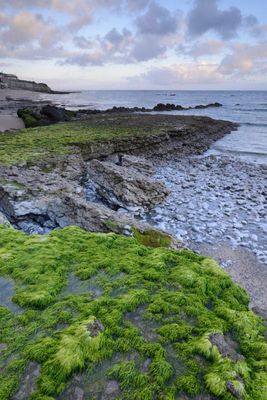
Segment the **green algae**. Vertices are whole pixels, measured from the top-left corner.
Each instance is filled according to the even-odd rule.
[[[161,232],[157,230],[152,229],[148,229],[144,231],[143,232],[138,229],[134,227],[133,228],[133,235],[138,242],[145,246],[152,247],[170,247],[172,240],[171,236],[163,232]]]
[[[113,234],[88,233],[77,227],[70,227],[55,231],[47,236],[29,235],[0,225],[0,276],[13,280],[15,284],[14,302],[22,308],[23,313],[16,315],[0,304],[0,342],[5,344],[0,354],[0,400],[9,400],[18,391],[22,377],[31,361],[41,365],[40,374],[36,382],[36,390],[28,398],[32,400],[51,400],[60,398],[76,374],[80,374],[86,399],[96,398],[104,390],[105,382],[111,379],[118,381],[120,389],[116,399],[174,399],[208,393],[219,399],[230,400],[235,398],[233,390],[246,400],[265,400],[267,391],[267,347],[264,337],[264,323],[248,307],[249,299],[245,291],[233,283],[229,276],[212,260],[185,250],[179,252],[162,247],[145,247],[135,239]],[[236,343],[240,360],[236,361],[220,353],[219,347],[212,343],[210,336],[215,333],[228,336]],[[71,293],[68,289],[71,275],[90,286],[95,285],[100,289],[98,297],[93,296],[91,290]],[[97,323],[104,328],[94,334],[92,329],[92,323]]]
[[[16,132],[0,134],[0,164],[10,165],[22,162],[33,163],[38,160],[51,158],[57,156],[62,156],[74,153],[80,148],[94,144],[98,142],[106,142],[111,140],[129,136],[153,135],[155,129],[138,128],[130,126],[102,126],[94,125],[83,122],[67,122],[47,126],[25,129]]]

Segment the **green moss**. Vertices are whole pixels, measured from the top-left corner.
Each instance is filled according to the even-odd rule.
[[[38,125],[42,124],[42,120],[41,116],[38,115],[28,108],[23,108],[25,109],[18,110],[18,115],[21,119],[22,118],[26,128],[30,128],[40,126]]]
[[[97,144],[129,136],[135,136],[152,135],[156,130],[129,126],[107,126],[89,125],[84,122],[67,122],[46,126],[21,130],[16,132],[2,134],[0,138],[0,163],[9,165],[25,161],[29,163],[33,163],[38,160],[56,156],[62,156],[73,153],[79,149],[87,148],[90,149],[90,146],[97,146]],[[34,121],[29,121],[30,125]]]
[[[219,399],[235,400],[228,388],[230,384],[246,400],[264,400],[267,386],[266,369],[267,364],[266,343],[264,339],[264,323],[248,307],[248,297],[213,260],[198,255],[186,250],[179,252],[162,247],[155,248],[143,246],[136,238],[128,238],[112,233],[107,234],[89,233],[77,227],[69,227],[44,236],[33,235],[29,236],[20,231],[0,226],[0,276],[14,279],[15,289],[13,300],[22,307],[20,314],[15,315],[5,307],[0,306],[0,343],[6,344],[0,354],[1,379],[0,384],[0,400],[10,400],[19,388],[21,380],[30,362],[35,361],[42,367],[31,399],[52,400],[64,395],[64,390],[72,382],[73,376],[80,376],[88,398],[98,398],[109,379],[116,379],[120,388],[118,399],[135,399],[142,400],[163,399],[172,400],[185,396],[194,397],[207,392]],[[221,355],[219,349],[209,341],[211,332],[230,335],[244,360],[236,362]],[[68,281],[73,275],[83,280],[83,294],[69,292]],[[95,332],[93,326],[95,322],[102,328]],[[92,290],[93,286],[101,289],[98,295]]]
[[[119,232],[119,228],[116,223],[111,220],[107,220],[105,221],[104,222],[104,223],[108,230],[114,232]]]
[[[143,245],[156,248],[157,247],[170,247],[172,240],[171,236],[165,233],[153,229],[149,229],[142,232],[136,228],[133,228],[133,234],[137,241]]]
[[[0,180],[0,185],[8,185],[12,186],[17,189],[21,189],[25,188],[25,186],[14,180]]]

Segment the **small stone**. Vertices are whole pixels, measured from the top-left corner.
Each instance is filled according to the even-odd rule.
[[[106,385],[105,391],[105,395],[113,395],[118,394],[119,390],[119,386],[117,381],[113,380],[109,381],[108,381]]]

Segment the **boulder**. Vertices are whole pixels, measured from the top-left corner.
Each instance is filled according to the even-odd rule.
[[[97,185],[97,190],[99,194],[107,203],[116,207],[131,206],[140,206],[147,210],[162,202],[169,193],[166,187],[160,182],[155,181],[143,174],[131,168],[127,168],[123,166],[119,166],[109,162],[102,162],[98,160],[93,160],[89,163],[88,170],[88,175]]]
[[[45,116],[44,115],[40,115],[39,109],[26,107],[24,108],[19,108],[17,112],[18,117],[22,119],[24,123],[26,128],[49,125],[50,124],[50,120]]]
[[[41,114],[46,116],[52,123],[69,121],[70,119],[69,113],[63,108],[59,108],[51,105],[45,105],[41,110]]]

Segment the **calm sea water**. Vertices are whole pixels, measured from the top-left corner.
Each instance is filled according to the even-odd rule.
[[[172,103],[179,104],[183,106],[191,106],[216,102],[222,103],[224,107],[199,110],[168,112],[165,114],[188,115],[206,115],[215,118],[228,120],[236,122],[240,124],[238,131],[234,132],[215,143],[208,152],[217,153],[230,154],[235,156],[262,163],[267,163],[267,91],[85,91],[78,93],[74,93],[67,95],[43,95],[46,99],[49,98],[58,104],[70,109],[89,108],[105,109],[115,106],[121,106],[132,107],[136,106],[143,107],[152,108],[158,103]]]

